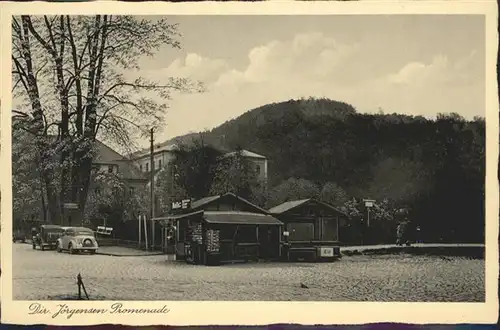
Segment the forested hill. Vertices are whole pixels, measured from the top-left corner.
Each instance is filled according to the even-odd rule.
[[[430,221],[435,218],[444,217],[451,219],[447,224],[457,226],[463,221],[484,221],[485,135],[485,119],[468,121],[455,114],[439,115],[436,120],[395,114],[358,114],[351,105],[325,99],[308,99],[269,104],[250,111],[203,134],[205,143],[224,149],[244,148],[267,156],[269,160],[269,182],[271,188],[290,178],[306,179],[320,186],[328,182],[335,182],[351,196],[361,198],[387,199],[406,205]],[[186,141],[196,138],[196,133],[179,138]]]
[[[209,144],[224,150],[231,150],[240,145],[244,147],[248,143],[241,143],[247,136],[251,136],[255,133],[262,127],[266,126],[271,122],[280,122],[283,118],[296,115],[301,117],[308,118],[319,116],[327,116],[341,121],[345,120],[347,116],[355,114],[356,110],[351,105],[341,102],[325,99],[311,99],[291,100],[284,102],[268,104],[248,111],[242,115],[234,119],[227,121],[221,125],[209,131],[203,133],[204,140]],[[185,144],[189,144],[195,139],[199,139],[200,133],[190,133],[175,138],[170,141]]]

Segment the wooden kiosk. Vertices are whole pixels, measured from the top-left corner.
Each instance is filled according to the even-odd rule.
[[[188,210],[184,210],[181,214],[173,214],[163,218],[158,218],[164,226],[170,226],[175,229],[175,252],[177,260],[184,260],[189,263],[209,265],[217,265],[222,263],[231,262],[257,260],[278,260],[281,255],[281,228],[283,223],[267,213],[267,211],[229,192],[228,194],[208,197],[193,202]]]
[[[285,241],[283,245],[283,256],[285,260],[299,260],[320,261],[335,260],[341,257],[340,253],[339,230],[339,222],[343,220],[347,219],[347,215],[328,204],[314,199],[305,199],[286,202],[270,209],[268,212],[284,223],[284,227]]]

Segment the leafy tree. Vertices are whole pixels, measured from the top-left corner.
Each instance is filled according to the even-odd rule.
[[[275,206],[288,201],[305,199],[310,198],[319,198],[321,192],[317,185],[310,181],[304,179],[290,178],[283,182],[269,191],[269,195],[268,206],[270,207]]]
[[[206,196],[210,193],[210,189],[214,180],[218,163],[218,159],[223,155],[220,151],[204,143],[203,136],[198,139],[194,139],[191,145],[179,145],[175,153],[175,158],[172,164],[174,167],[173,171],[175,174],[175,183],[186,191],[189,196],[198,199]]]
[[[156,187],[156,194],[157,198],[156,203],[157,210],[156,214],[158,215],[170,213],[171,209],[172,202],[177,201],[184,198],[189,198],[191,197],[185,187],[180,184],[177,176],[177,172],[173,166],[172,166],[161,169],[158,173],[155,183]]]
[[[105,222],[107,226],[112,227],[119,230],[125,222],[136,219],[141,214],[147,214],[149,205],[149,194],[145,187],[132,187],[118,175],[114,173],[97,172],[92,174],[92,184],[93,190],[90,191],[88,199],[88,206],[86,210],[84,224],[95,226],[102,226]]]
[[[29,134],[19,128],[20,122],[14,119],[12,127],[12,177],[13,207],[13,228],[22,226],[22,221],[27,220],[41,220],[46,221],[46,207],[44,187],[40,175],[41,174],[36,165],[36,156],[35,147]]]
[[[320,194],[320,200],[329,204],[333,206],[342,206],[346,202],[347,202],[349,198],[347,192],[341,187],[337,184],[333,182],[327,182],[322,188]]]
[[[323,187],[330,181],[345,189],[348,196],[364,197],[370,196],[378,201],[389,200],[391,204],[404,206],[410,209],[408,216],[412,223],[421,225],[423,241],[439,241],[484,242],[485,209],[485,121],[481,116],[470,120],[455,114],[441,114],[435,119],[404,115],[396,113],[360,114],[351,107],[334,101],[309,99],[305,100],[293,100],[265,105],[250,111],[235,119],[227,122],[205,134],[206,141],[225,145],[231,148],[239,146],[267,156],[269,164],[269,184],[272,188],[269,192],[269,205],[275,206],[289,197],[275,198],[279,194],[275,189],[290,178],[301,178]],[[309,192],[304,198],[315,196],[315,192]],[[283,189],[283,196],[290,195]]]
[[[61,201],[76,201],[79,205],[80,217],[84,214],[90,182],[95,140],[99,138],[114,142],[122,146],[132,146],[133,137],[140,134],[148,127],[160,127],[167,104],[156,102],[152,95],[159,95],[168,101],[172,91],[187,91],[199,90],[200,85],[185,79],[167,78],[161,82],[151,81],[136,75],[140,56],[154,54],[161,46],[168,45],[174,48],[180,48],[177,27],[165,19],[154,21],[127,16],[98,15],[92,16],[25,16],[12,19],[12,70],[15,101],[23,111],[16,110],[17,115],[27,118],[24,129],[32,133],[36,148],[36,157],[45,189],[50,219],[58,219],[64,211],[60,209]]]
[[[234,154],[225,155],[219,158],[214,174],[213,182],[209,192],[214,195],[227,193],[230,192],[235,194],[255,203],[261,203],[265,199],[261,196],[265,191],[264,183],[259,181],[257,174],[253,166],[253,164],[242,155],[242,150],[240,149],[233,153]]]

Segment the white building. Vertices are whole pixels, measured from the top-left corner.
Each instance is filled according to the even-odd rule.
[[[160,144],[154,145],[154,169],[157,170],[164,168],[167,165],[175,158],[174,152],[176,149],[178,147],[174,144],[164,142]],[[140,171],[145,173],[150,172],[151,168],[151,158],[150,147],[136,152],[131,155],[131,159],[135,162]]]
[[[248,160],[249,162],[253,164],[259,180],[267,182],[268,174],[268,161],[266,157],[262,155],[246,150],[241,150],[240,152],[241,156]],[[236,151],[225,154],[223,158],[235,156],[237,152]]]
[[[165,142],[160,144],[154,145],[154,168],[156,172],[167,167],[175,158],[175,150],[177,149],[177,145],[171,143]],[[248,150],[241,150],[240,152],[242,156],[253,164],[259,180],[267,181],[268,175],[268,163],[266,157]],[[151,160],[150,149],[148,148],[139,151],[132,154],[131,158],[142,173],[146,173],[150,172],[152,167],[151,164]],[[227,153],[223,156],[224,158],[236,155],[236,151]]]

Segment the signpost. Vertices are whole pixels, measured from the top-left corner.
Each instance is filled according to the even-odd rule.
[[[174,201],[171,204],[171,212],[174,214],[182,214],[187,212],[191,210],[192,200],[188,198],[180,200]],[[167,253],[167,261],[169,257],[168,254],[168,241],[172,235],[177,243],[177,224],[170,220],[165,227],[164,242],[165,250]]]
[[[64,209],[74,209],[72,210],[78,209],[78,204],[76,203],[64,203],[63,206]]]
[[[113,228],[109,227],[102,226],[98,226],[97,228],[97,232],[98,234],[110,236],[113,230]]]
[[[367,227],[371,226],[370,225],[370,212],[371,206],[372,208],[376,200],[364,199],[365,206],[367,209]]]
[[[364,232],[363,236],[367,236],[363,238],[363,242],[368,244],[372,243],[371,236],[372,236],[370,230],[370,211],[373,206],[374,206],[375,200],[367,199],[363,199],[364,203],[367,210],[367,215],[366,230],[364,227],[363,230],[365,233]]]
[[[176,201],[172,202],[172,210],[175,211],[183,210],[187,210],[191,209],[191,199],[184,199],[180,201]]]

